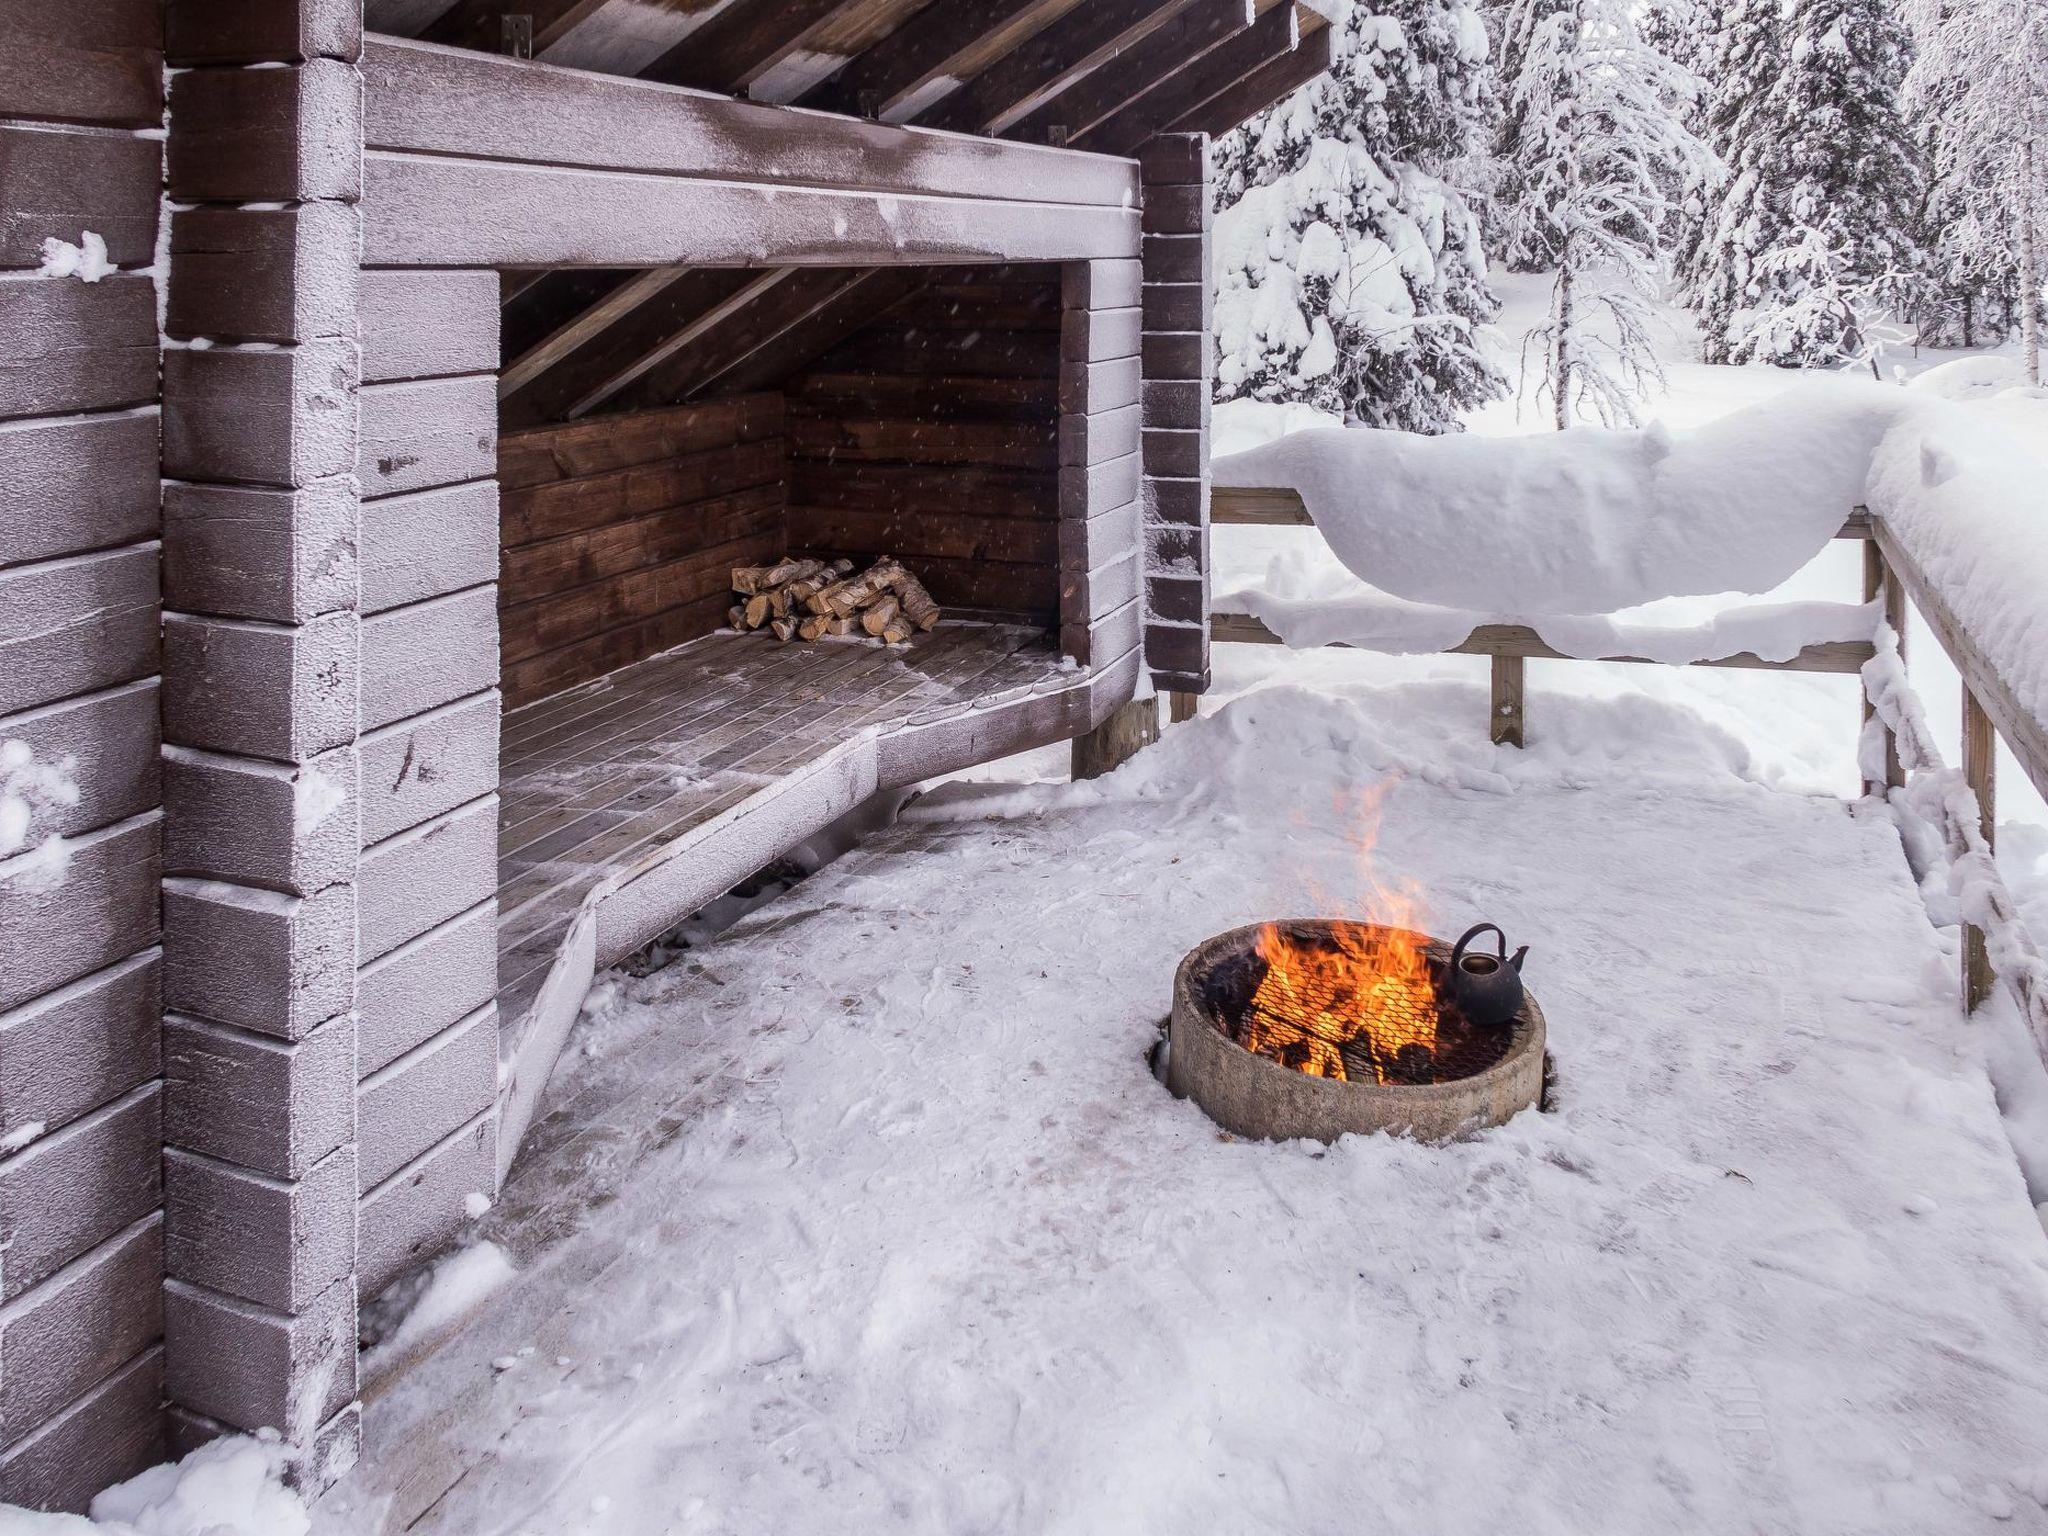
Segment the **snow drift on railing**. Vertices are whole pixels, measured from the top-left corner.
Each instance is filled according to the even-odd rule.
[[[1894,531],[2035,719],[2048,719],[2048,392],[2000,385],[1996,367],[1974,358],[1933,370],[1907,389],[1839,377],[1804,382],[1773,399],[1685,432],[1581,430],[1517,437],[1423,437],[1374,429],[1304,430],[1214,462],[1217,485],[1294,488],[1338,559],[1366,585],[1280,565],[1262,586],[1223,595],[1219,610],[1256,614],[1293,646],[1345,641],[1383,650],[1427,652],[1458,644],[1480,622],[1523,622],[1566,654],[1629,654],[1676,662],[1718,659],[1744,650],[1781,660],[1804,644],[1870,635],[1869,615],[1851,604],[1768,605],[1727,611],[1708,625],[1666,631],[1599,616],[1666,598],[1772,590],[1819,553],[1853,508],[1867,504]]]
[[[2048,722],[2048,391],[2013,388],[1956,404],[1946,369],[1925,377],[1935,388],[1914,391],[1916,409],[1881,443],[1871,466],[1866,500],[1947,603],[1960,628],[1976,642],[2031,718]],[[1952,398],[1927,398],[1938,391]]]

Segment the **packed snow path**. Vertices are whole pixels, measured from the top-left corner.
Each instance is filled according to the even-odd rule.
[[[960,785],[700,950],[599,1007],[488,1229],[523,1268],[463,1333],[368,1406],[365,1465],[318,1513],[326,1532],[402,1526],[445,1532],[1444,1532],[1891,1532],[2048,1529],[2048,1249],[2005,1139],[1973,1027],[1955,1013],[1952,959],[1928,923],[1885,815],[1750,782],[1741,746],[1690,715],[1646,700],[1548,699],[1526,754],[1485,745],[1481,690],[1419,684],[1330,695],[1273,687],[1182,728],[1099,785],[993,791]],[[1157,1085],[1142,1062],[1183,951],[1234,923],[1346,906],[1358,869],[1344,797],[1392,772],[1375,869],[1423,882],[1445,933],[1485,916],[1525,943],[1561,1075],[1555,1109],[1450,1148],[1354,1137],[1333,1147],[1235,1143]]]

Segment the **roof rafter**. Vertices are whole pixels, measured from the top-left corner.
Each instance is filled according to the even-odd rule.
[[[1214,48],[1248,30],[1256,20],[1254,0],[1197,0],[1134,46],[1122,52],[1012,124],[1009,135],[1042,142],[1063,134],[1069,142],[1128,106]]]
[[[1266,11],[1253,25],[1202,51],[1181,69],[1162,77],[1120,109],[1071,134],[1068,142],[1075,147],[1132,154],[1153,133],[1170,130],[1196,116],[1204,105],[1243,84],[1266,66],[1295,53],[1300,48],[1302,12],[1289,0]]]
[[[791,54],[798,52],[809,34],[864,4],[866,0],[730,0],[729,4],[638,73],[642,79],[737,94]]]
[[[1025,40],[1058,16],[1073,9],[1076,0],[981,0],[973,7],[932,0],[916,16],[800,98],[798,104],[806,108],[887,117],[950,75],[960,76]]]

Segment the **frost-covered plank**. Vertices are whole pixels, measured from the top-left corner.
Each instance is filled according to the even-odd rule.
[[[91,283],[0,276],[0,419],[121,408],[147,403],[156,397],[155,299],[149,279],[122,273]]]
[[[135,1089],[158,1075],[161,1003],[159,959],[153,951],[144,951],[0,1015],[0,1139],[26,1135],[36,1126],[49,1133]]]
[[[870,192],[1078,205],[1111,210],[1137,206],[1136,167],[1116,157],[1079,155],[1038,145],[859,122],[683,90],[649,81],[591,74],[374,35],[364,46],[365,140],[373,150],[413,150],[439,155],[805,187],[861,188]],[[789,18],[770,14],[773,24],[787,28]]]
[[[362,0],[296,0],[286,5],[275,0],[167,0],[163,10],[164,47],[169,61],[178,66],[221,65],[309,61],[321,57],[353,62],[362,47]]]
[[[0,0],[0,35],[8,40],[0,55],[0,115],[148,128],[161,122],[162,110],[161,10],[154,0],[108,0],[89,6],[57,0]]]
[[[150,537],[156,531],[158,491],[158,417],[154,407],[127,412],[0,424],[0,566],[101,549]]]
[[[495,1007],[487,1004],[437,1036],[363,1078],[358,1107],[359,1186],[367,1191],[433,1146],[497,1097],[498,1039]]]
[[[361,192],[361,83],[354,67],[333,58],[317,58],[292,68],[194,68],[173,76],[169,109],[177,130],[169,136],[167,167],[170,194],[178,200],[236,202],[352,201]]]
[[[363,389],[357,475],[365,498],[490,477],[496,466],[497,396],[493,377],[480,374],[375,385]]]
[[[362,1201],[359,1285],[364,1298],[373,1297],[406,1270],[432,1256],[450,1240],[467,1219],[466,1206],[471,1194],[489,1195],[497,1186],[497,1126],[495,1113],[487,1111],[371,1191]]]
[[[351,339],[319,338],[275,350],[173,349],[164,353],[164,468],[174,478],[195,481],[302,487],[318,479],[344,475],[354,466],[356,449],[357,349]]]
[[[331,1019],[297,1041],[280,1041],[173,1015],[164,1020],[166,1139],[172,1144],[278,1179],[300,1178],[355,1134],[350,1100],[356,1076],[354,1025],[345,1015]]]
[[[108,259],[121,267],[145,265],[152,259],[159,208],[161,142],[120,131],[0,124],[0,186],[6,187],[6,219],[0,222],[0,268],[39,267],[44,240],[52,237],[76,243],[85,229],[105,239]]]
[[[158,554],[155,544],[141,544],[0,571],[0,712],[14,712],[134,680],[156,670],[158,655]]]
[[[163,1412],[163,1349],[152,1347],[128,1362],[33,1433],[0,1454],[0,1500],[33,1508],[83,1512],[97,1492],[110,1484],[125,1480],[162,1461],[166,1450]]]
[[[20,1437],[23,1429],[44,1423],[153,1343],[161,1334],[162,1221],[153,1212],[71,1263],[35,1290],[0,1311],[0,1444]]]
[[[365,964],[449,920],[472,904],[478,892],[494,889],[497,876],[497,798],[491,795],[404,832],[364,852],[359,877],[362,889],[360,948]]]
[[[495,587],[481,587],[374,615],[362,621],[362,727],[368,731],[493,687],[498,675],[498,625]]]
[[[498,989],[496,902],[488,901],[395,949],[363,968],[359,981],[360,1040],[357,1070],[366,1077],[490,1002]]]
[[[167,1220],[167,1269],[174,1278],[276,1311],[305,1312],[351,1271],[355,1247],[355,1176],[353,1147],[344,1145],[295,1182],[275,1179],[173,1148],[163,1152],[163,1189]]]
[[[1054,204],[693,181],[675,176],[371,153],[365,171],[365,261],[379,266],[643,266],[679,263],[848,266],[1077,259],[1134,252],[1138,238],[1136,209],[1123,207]]]
[[[20,742],[33,764],[56,771],[75,796],[69,803],[39,802],[33,806],[32,840],[52,835],[75,836],[139,814],[159,803],[158,730],[158,684],[153,676],[0,719],[0,741]]]
[[[356,732],[359,639],[355,614],[341,610],[300,625],[265,624],[173,613],[163,620],[165,740],[181,745],[285,763],[298,762],[352,741]]]
[[[173,747],[166,749],[162,784],[167,821],[163,864],[168,875],[204,880],[224,880],[304,896],[353,878],[356,852],[358,764],[354,746],[345,745],[289,765],[236,755]]]
[[[348,205],[333,201],[312,201],[285,208],[204,206],[177,210],[171,220],[171,256],[175,279],[170,285],[165,325],[171,337],[286,343],[313,337],[347,336],[356,327],[358,223]]]
[[[293,1445],[313,1445],[324,1426],[348,1407],[357,1394],[357,1299],[352,1279],[344,1277],[287,1315],[173,1279],[165,1284],[164,1309],[167,1332],[188,1346],[171,1354],[166,1386],[181,1412],[230,1425],[254,1424],[278,1430]]]
[[[372,270],[361,274],[361,318],[364,382],[369,383],[495,371],[499,361],[499,278],[489,270],[411,271]]]
[[[7,1262],[0,1274],[0,1302],[11,1302],[95,1246],[147,1217],[159,1204],[160,1088],[152,1083],[0,1160],[0,1240],[4,1240]]]
[[[499,571],[499,513],[496,481],[488,479],[380,499],[361,508],[361,609],[368,615],[492,581]]]

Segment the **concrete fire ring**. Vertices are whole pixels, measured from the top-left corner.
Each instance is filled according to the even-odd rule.
[[[1500,1124],[1539,1103],[1544,1089],[1546,1029],[1541,1009],[1530,995],[1512,1022],[1506,1052],[1495,1064],[1471,1076],[1430,1084],[1361,1083],[1308,1075],[1248,1050],[1229,1037],[1210,983],[1219,965],[1253,954],[1264,923],[1234,929],[1209,939],[1185,956],[1175,975],[1165,1080],[1174,1095],[1194,1100],[1220,1127],[1244,1139],[1333,1141],[1342,1134],[1388,1132],[1440,1143]],[[1282,927],[1327,928],[1327,919],[1284,920]],[[1428,938],[1432,959],[1448,959],[1448,945]]]

